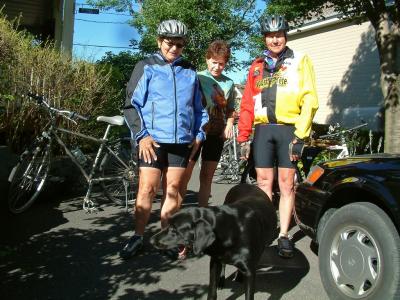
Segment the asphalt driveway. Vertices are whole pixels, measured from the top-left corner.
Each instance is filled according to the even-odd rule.
[[[84,189],[72,188],[65,182],[51,184],[38,202],[28,212],[18,215],[12,215],[6,210],[4,190],[1,194],[1,230],[0,258],[1,294],[3,299],[206,299],[208,287],[208,269],[209,257],[192,257],[182,262],[173,261],[162,255],[149,244],[148,240],[151,235],[159,230],[159,201],[155,202],[145,241],[144,252],[128,261],[119,259],[118,252],[132,232],[133,222],[131,214],[109,202],[99,193],[95,199],[101,210],[94,214],[86,214],[81,208]],[[266,250],[261,263],[263,267],[257,275],[255,299],[328,299],[322,288],[317,266],[317,256],[310,250],[310,240],[295,227],[291,230],[296,242],[297,250],[295,258],[287,260],[277,257],[275,244]],[[225,288],[218,291],[218,299],[244,299],[244,291],[240,283],[231,281],[235,269],[229,266]],[[220,205],[231,185],[225,184],[214,184],[212,190],[211,205]],[[198,187],[197,172],[190,182],[188,195],[184,205],[195,205],[195,192]]]

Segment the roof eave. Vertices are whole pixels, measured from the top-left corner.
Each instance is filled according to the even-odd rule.
[[[316,20],[308,23],[299,27],[293,29],[288,32],[288,35],[291,36],[309,31],[318,29],[337,24],[345,21],[349,19],[345,18],[344,18],[342,14],[338,15],[332,16],[323,20]]]

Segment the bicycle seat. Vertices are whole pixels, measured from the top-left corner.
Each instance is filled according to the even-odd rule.
[[[110,117],[104,116],[98,116],[96,120],[99,122],[101,121],[104,122],[114,125],[118,125],[119,126],[124,125],[124,118],[121,116],[114,116]]]

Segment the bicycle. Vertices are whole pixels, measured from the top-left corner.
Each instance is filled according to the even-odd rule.
[[[368,125],[368,123],[364,123],[348,129],[340,130],[340,125],[336,123],[336,126],[330,126],[328,134],[319,136],[319,138],[315,140],[311,140],[311,146],[320,144],[320,147],[324,148],[328,151],[335,152],[336,154],[335,159],[338,159],[354,155],[355,153],[355,147],[351,147],[348,142],[354,143],[358,130]]]
[[[96,121],[108,123],[102,138],[98,138],[58,126],[61,120],[65,119],[76,124],[78,120],[85,121],[90,119],[73,111],[58,109],[50,105],[45,97],[28,93],[29,98],[33,99],[40,108],[45,110],[50,119],[40,135],[36,136],[34,142],[20,155],[19,162],[12,170],[9,176],[10,187],[8,197],[8,205],[11,212],[16,213],[24,212],[32,205],[39,195],[48,179],[52,157],[52,148],[54,141],[58,143],[72,161],[78,168],[85,178],[88,185],[87,191],[83,201],[83,209],[88,213],[96,210],[95,203],[90,199],[92,188],[95,183],[100,183],[106,197],[117,204],[124,204],[127,210],[128,199],[133,199],[138,179],[136,162],[132,159],[130,145],[130,138],[109,139],[110,130],[112,126],[121,126],[125,124],[123,116],[98,116]],[[78,148],[71,150],[63,141],[58,132],[79,137],[98,144],[100,144],[92,165],[88,172],[85,169],[87,158]],[[129,148],[125,146],[129,143]]]
[[[244,162],[240,158],[240,148],[237,142],[238,131],[236,122],[233,126],[233,138],[225,141],[224,144],[220,160],[217,166],[216,172],[214,173],[215,179],[212,181],[215,183],[239,183],[241,176],[241,171]]]

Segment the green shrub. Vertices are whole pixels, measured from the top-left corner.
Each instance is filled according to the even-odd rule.
[[[325,140],[329,146],[329,141],[336,141],[337,146],[343,143],[346,143],[350,156],[373,153],[383,153],[383,132],[374,132],[364,128],[356,130],[342,133],[335,137],[330,139],[325,139]],[[313,129],[316,137],[326,134],[332,134],[339,133],[348,129],[342,127],[338,124],[329,128],[329,125],[313,124]],[[314,159],[313,164],[316,164],[320,162],[336,159],[341,150],[331,150],[325,149],[318,154]]]
[[[17,31],[18,21],[11,22],[5,19],[0,10],[0,129],[2,139],[16,151],[20,151],[29,140],[41,130],[48,120],[26,96],[27,92],[32,92],[43,95],[51,101],[51,105],[75,111],[83,115],[118,114],[121,101],[121,94],[113,85],[110,78],[111,69],[95,64],[72,59],[58,52],[51,42],[41,42],[25,31]],[[76,125],[65,120],[64,126],[95,135],[103,131],[104,127],[100,129],[96,122],[80,122]]]

